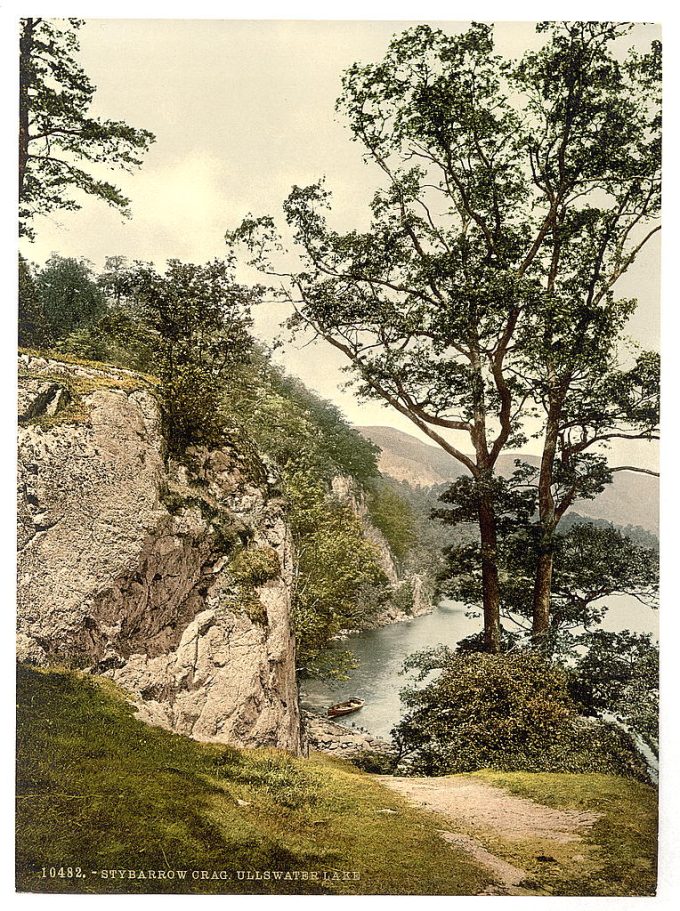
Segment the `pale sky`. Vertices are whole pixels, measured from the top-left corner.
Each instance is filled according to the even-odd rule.
[[[126,221],[97,200],[85,200],[82,210],[36,219],[37,242],[22,245],[27,258],[42,263],[53,250],[64,256],[85,256],[100,269],[107,254],[163,263],[170,257],[199,263],[224,254],[224,233],[249,212],[272,215],[282,223],[281,205],[293,184],[305,185],[325,176],[335,199],[333,224],[341,230],[368,224],[368,203],[378,182],[376,172],[362,162],[361,150],[333,112],[343,70],[354,62],[379,61],[391,36],[408,25],[404,22],[93,19],[81,31],[81,62],[97,88],[92,112],[151,130],[157,137],[140,170],[133,174],[105,172],[132,199],[132,220]],[[277,359],[308,385],[340,406],[352,423],[386,424],[420,435],[407,419],[376,403],[358,403],[350,391],[338,389],[345,380],[342,355],[323,342],[298,349],[288,344]],[[639,298],[639,309],[630,325],[630,334],[644,346],[658,348],[659,242],[654,240],[618,287],[621,295]],[[496,45],[499,52],[513,56],[541,42],[531,23],[497,23]],[[282,314],[273,306],[263,306],[256,314],[256,328],[262,338],[273,339]],[[614,459],[652,466],[656,447],[645,444],[616,453]],[[638,25],[635,41],[643,49],[659,34],[657,26]],[[450,33],[464,31],[468,23],[436,23]]]

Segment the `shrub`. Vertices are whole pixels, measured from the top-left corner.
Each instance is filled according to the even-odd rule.
[[[619,633],[597,630],[583,636],[582,641],[588,650],[580,655],[573,669],[570,688],[575,701],[588,713],[598,715],[603,712],[614,713],[640,736],[654,752],[658,754],[659,687],[659,649],[649,634],[638,634],[625,630]]]
[[[280,576],[281,570],[279,559],[277,553],[272,547],[255,547],[240,551],[232,561],[230,569],[236,580],[240,583],[256,587]]]
[[[104,295],[96,283],[94,274],[88,261],[82,258],[63,257],[53,254],[36,276],[35,284],[47,321],[49,333],[54,339],[63,338],[74,330],[92,325],[106,312],[106,303]]]
[[[408,712],[392,733],[412,772],[435,775],[474,771],[484,767],[504,771],[593,771],[614,772],[644,779],[646,774],[627,737],[607,724],[580,720],[568,691],[568,676],[562,666],[532,652],[518,652],[499,655],[477,654],[455,654],[444,647],[416,654],[407,660],[407,667],[417,671],[417,681],[428,681],[422,686],[412,686],[401,694]]]
[[[232,264],[216,260],[200,266],[171,259],[163,276],[151,266],[139,264],[130,272],[128,288],[155,345],[152,355],[154,370],[161,381],[161,391],[166,419],[166,432],[171,453],[182,454],[193,442],[219,446],[225,437],[224,419],[220,412],[224,383],[236,367],[248,359],[252,343],[248,330],[251,324],[250,307],[258,294],[234,283]]]
[[[390,775],[394,773],[397,759],[395,753],[379,752],[371,750],[362,750],[349,757],[350,762],[355,766],[363,771],[373,774]]]

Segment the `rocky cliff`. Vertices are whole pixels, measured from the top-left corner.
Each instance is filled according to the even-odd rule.
[[[423,578],[419,573],[401,573],[387,540],[380,530],[372,524],[364,495],[354,480],[346,475],[336,475],[332,481],[332,492],[339,501],[349,506],[362,523],[365,537],[374,544],[379,554],[381,567],[391,587],[393,596],[390,602],[376,619],[373,625],[381,626],[410,619],[432,611],[434,607]]]
[[[290,612],[290,592],[293,568],[290,539],[281,503],[269,487],[265,469],[256,455],[228,447],[217,451],[193,449],[183,464],[167,458],[153,383],[125,370],[73,364],[22,354],[19,366],[19,472],[18,658],[41,665],[57,663],[85,667],[110,677],[131,693],[142,719],[197,738],[245,746],[270,745],[300,752],[300,724]]]

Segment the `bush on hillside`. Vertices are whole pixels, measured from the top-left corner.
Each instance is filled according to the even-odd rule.
[[[255,346],[248,362],[239,366],[229,377],[223,408],[231,423],[245,431],[261,452],[273,462],[281,472],[291,475],[309,471],[328,484],[338,474],[351,475],[361,486],[378,475],[376,457],[377,447],[365,438],[348,423],[337,407],[321,398],[271,362],[264,350]]]
[[[372,524],[383,534],[389,545],[392,552],[399,562],[403,561],[416,539],[416,526],[415,517],[409,504],[392,486],[379,480],[374,480],[369,485],[366,501],[369,514]]]
[[[405,667],[416,672],[416,682],[401,693],[407,712],[393,732],[398,749],[411,771],[418,774],[439,775],[473,771],[484,768],[506,771],[600,771],[647,779],[645,770],[624,733],[599,722],[585,722],[579,718],[568,689],[568,675],[564,668],[536,653],[520,651],[498,655],[453,653],[449,648],[441,647],[410,656]]]

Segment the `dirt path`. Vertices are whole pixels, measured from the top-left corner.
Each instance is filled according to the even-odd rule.
[[[381,783],[404,796],[415,806],[432,811],[447,819],[497,836],[505,841],[543,840],[547,843],[563,844],[580,840],[582,833],[598,819],[596,814],[581,811],[556,809],[544,806],[526,798],[516,796],[494,786],[474,780],[454,777],[422,778],[379,776]],[[487,850],[478,839],[467,834],[441,830],[440,834],[447,841],[468,853],[479,863],[488,868],[501,888],[501,894],[532,894],[532,889],[521,886],[528,878],[526,872]],[[486,894],[494,894],[494,887],[489,887]]]

